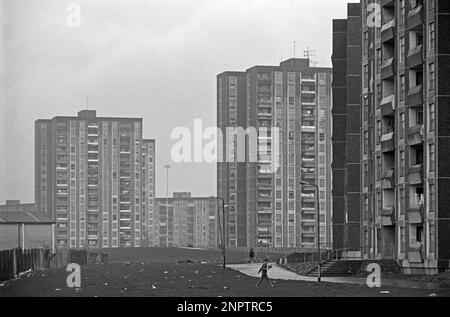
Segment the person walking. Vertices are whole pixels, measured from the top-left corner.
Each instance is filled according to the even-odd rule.
[[[274,288],[274,284],[271,281],[268,276],[268,270],[271,269],[272,266],[269,262],[267,258],[264,261],[264,262],[258,272],[258,274],[261,273],[261,277],[257,285],[258,289],[259,288],[262,281],[265,280],[266,280],[269,285],[273,288]]]
[[[249,252],[249,255],[250,263],[254,263],[255,253],[253,248],[251,248]]]

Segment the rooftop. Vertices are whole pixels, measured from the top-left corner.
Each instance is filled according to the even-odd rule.
[[[0,223],[15,224],[30,223],[50,224],[55,223],[49,217],[42,213],[38,212],[0,212]]]

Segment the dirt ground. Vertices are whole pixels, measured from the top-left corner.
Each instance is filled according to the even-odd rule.
[[[183,297],[299,297],[307,296],[318,297],[336,297],[340,296],[353,297],[383,297],[400,296],[404,297],[445,296],[450,296],[450,290],[429,290],[393,288],[387,289],[370,289],[366,286],[324,283],[318,285],[312,282],[288,281],[277,281],[274,289],[263,283],[260,289],[256,288],[257,278],[249,277],[230,269],[223,270],[220,264],[221,258],[220,251],[176,249],[128,249],[104,251],[109,254],[109,263],[105,264],[82,266],[81,271],[81,285],[79,289],[67,288],[66,279],[69,274],[65,269],[55,269],[30,273],[18,279],[4,283],[0,288],[0,297],[8,296],[57,297],[63,296],[88,297],[112,297],[121,296],[140,297],[144,296]],[[227,254],[230,262],[241,263],[246,260],[246,254],[237,252]]]

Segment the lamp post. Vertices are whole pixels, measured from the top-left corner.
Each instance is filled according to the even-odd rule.
[[[226,229],[225,212],[225,208],[229,206],[230,205],[225,205],[225,202],[223,198],[219,197],[216,198],[219,200],[221,200],[222,206],[223,219],[222,224],[222,253],[223,265],[223,269],[226,269],[226,265],[225,248],[226,232],[225,234]],[[220,218],[220,213],[219,216]]]
[[[318,262],[318,274],[317,279],[318,277],[318,282],[321,282],[321,260],[320,239],[320,218],[319,197],[319,188],[317,184],[311,184],[303,181],[299,181],[300,185],[311,186],[315,188],[316,192],[316,201],[317,219],[316,224],[317,222],[317,242]]]
[[[164,165],[164,167],[166,170],[166,181],[167,179],[166,188],[166,245],[168,248],[169,244],[169,237],[168,233],[169,231],[168,229],[169,225],[168,221],[169,217],[169,169],[172,167],[168,164]]]

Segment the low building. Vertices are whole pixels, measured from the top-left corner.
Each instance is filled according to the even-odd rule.
[[[6,200],[4,205],[0,205],[0,212],[31,212],[36,211],[36,204],[34,203],[23,203],[22,204],[20,200]]]
[[[156,198],[156,209],[157,213],[155,221],[157,229],[157,246],[162,247],[187,247],[210,248],[216,248],[218,244],[217,203],[217,199],[213,197],[191,197],[191,193],[174,193],[172,198]]]
[[[32,212],[0,211],[0,250],[8,250],[18,248],[26,249],[51,248],[53,251],[55,247],[53,231],[54,227],[54,222],[47,216],[42,213]]]

